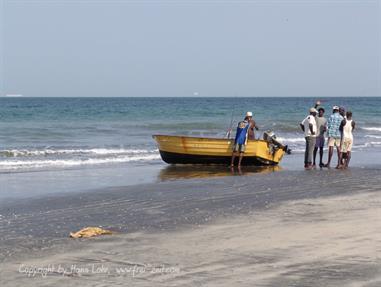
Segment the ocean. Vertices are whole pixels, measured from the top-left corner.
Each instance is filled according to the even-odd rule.
[[[261,138],[264,131],[273,130],[279,139],[296,153],[302,153],[304,146],[303,134],[299,127],[299,123],[308,113],[308,109],[314,105],[315,99],[308,98],[163,98],[151,97],[153,98],[0,98],[0,173],[14,173],[18,172],[68,169],[78,169],[91,166],[108,166],[114,164],[138,163],[142,165],[157,164],[161,162],[157,148],[152,138],[152,134],[165,134],[212,137],[224,137],[233,120],[233,132],[238,121],[242,119],[246,111],[252,111],[259,128],[256,136]],[[326,109],[326,117],[330,114],[332,105],[344,106],[347,110],[351,110],[356,124],[354,151],[368,151],[381,150],[381,98],[362,98],[321,98],[322,104]]]

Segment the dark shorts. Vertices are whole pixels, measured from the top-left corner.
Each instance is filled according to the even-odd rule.
[[[238,144],[238,143],[234,145],[233,151],[236,152],[244,153],[246,148],[246,145],[242,144]]]
[[[317,136],[316,138],[316,142],[315,147],[319,148],[323,148],[324,146],[325,140],[324,136]]]

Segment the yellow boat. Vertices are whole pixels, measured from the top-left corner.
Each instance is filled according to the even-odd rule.
[[[156,140],[161,157],[167,164],[222,164],[226,165],[230,164],[233,149],[234,139],[209,138],[181,136],[159,135],[153,135],[153,138]],[[260,140],[249,140],[247,143],[246,150],[242,161],[242,165],[253,165],[257,166],[278,165],[287,150],[287,146],[283,147],[283,146],[276,145],[270,141]]]

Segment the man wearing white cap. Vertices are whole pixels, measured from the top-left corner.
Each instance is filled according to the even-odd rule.
[[[247,140],[250,139],[255,139],[254,132],[254,128],[259,129],[255,126],[255,122],[252,118],[253,115],[252,112],[247,112],[245,117],[244,120],[238,123],[235,139],[232,156],[231,163],[231,167],[235,166],[234,165],[235,158],[238,152],[239,154],[239,158],[238,167],[242,166],[241,165],[242,159],[246,148]]]
[[[301,130],[302,129],[303,130],[306,142],[305,154],[304,161],[304,165],[306,169],[311,169],[312,167],[313,152],[316,144],[316,135],[317,129],[315,117],[318,111],[314,108],[310,108],[309,112],[311,113],[300,123]]]
[[[328,154],[328,161],[325,167],[330,167],[331,159],[332,159],[334,146],[336,146],[337,150],[338,159],[338,163],[337,167],[341,167],[341,156],[340,158],[341,150],[340,146],[341,144],[341,140],[342,134],[340,129],[341,125],[342,122],[344,118],[340,113],[340,108],[337,106],[333,106],[333,114],[329,117],[327,126],[328,142],[329,151]]]

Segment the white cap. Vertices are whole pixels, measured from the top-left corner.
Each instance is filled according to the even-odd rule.
[[[309,112],[310,110],[310,113],[318,113],[318,111],[314,108],[310,108]]]
[[[252,117],[253,113],[251,112],[247,112],[246,115],[246,117]]]
[[[333,109],[334,110],[338,110],[341,109],[337,106],[333,106],[332,110]]]

